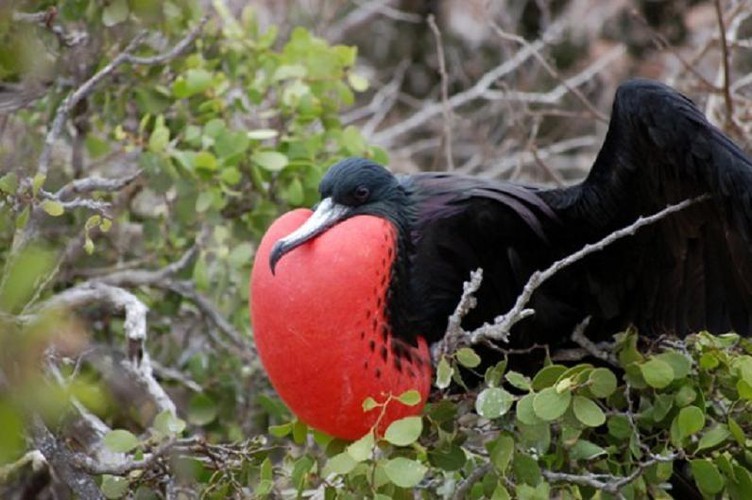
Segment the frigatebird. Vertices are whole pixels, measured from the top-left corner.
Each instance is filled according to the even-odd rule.
[[[525,346],[535,343],[561,344],[586,316],[591,318],[586,335],[603,340],[633,324],[642,335],[672,334],[680,337],[701,330],[749,334],[752,327],[752,160],[707,119],[687,97],[660,83],[636,79],[618,87],[604,143],[585,181],[568,187],[548,189],[449,173],[425,173],[397,176],[368,159],[350,158],[335,164],[320,183],[321,200],[313,211],[299,209],[283,216],[269,229],[258,250],[251,280],[252,323],[261,358],[279,395],[304,422],[334,435],[354,439],[365,433],[379,417],[379,411],[364,413],[361,405],[368,396],[383,402],[413,387],[426,399],[432,379],[428,345],[441,339],[471,271],[481,267],[485,272],[475,308],[463,320],[469,330],[509,310],[531,273],[645,216],[687,199],[707,195],[704,200],[653,223],[564,269],[536,291],[529,305],[536,313],[517,324],[511,333],[512,346]],[[396,404],[380,417],[381,424],[421,410]]]

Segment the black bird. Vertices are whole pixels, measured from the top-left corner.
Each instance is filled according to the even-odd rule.
[[[350,380],[368,378],[366,389],[391,391],[399,374],[410,373],[424,392],[426,345],[441,339],[471,271],[481,267],[485,272],[475,307],[462,324],[470,330],[509,310],[531,274],[646,215],[654,214],[669,205],[707,194],[707,199],[651,224],[562,270],[535,292],[529,305],[536,313],[517,324],[511,333],[511,345],[521,348],[536,343],[561,344],[585,317],[592,317],[586,335],[603,340],[633,324],[644,335],[673,334],[679,336],[706,329],[717,334],[732,331],[747,335],[752,327],[752,194],[752,161],[736,144],[710,123],[689,99],[663,84],[636,79],[618,87],[609,127],[604,143],[586,180],[570,187],[547,189],[441,172],[396,176],[370,160],[355,158],[342,161],[331,168],[320,183],[321,200],[312,216],[298,214],[298,220],[284,230],[270,231],[258,253],[252,281],[252,312],[258,348],[277,390],[299,416],[319,396],[313,383],[288,389],[306,378],[313,379],[336,362]],[[339,287],[345,289],[362,259],[348,267],[349,255],[364,246],[383,240],[388,242],[375,251],[373,273],[363,278],[368,297],[363,299],[355,287],[349,297],[327,296]],[[347,352],[316,360],[293,376],[286,365],[296,342],[309,352],[312,346],[342,346]],[[300,293],[298,284],[313,272],[317,284],[304,292],[324,297],[319,308],[315,299],[288,304],[285,298]],[[350,324],[346,318],[376,316],[378,322]],[[345,411],[335,405],[324,412]],[[337,393],[325,395],[340,403]]]

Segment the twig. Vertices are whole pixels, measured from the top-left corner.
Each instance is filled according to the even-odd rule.
[[[475,296],[482,283],[483,273],[483,269],[479,268],[469,274],[471,278],[463,283],[463,292],[459,302],[455,308],[454,312],[449,316],[447,325],[446,332],[440,344],[440,348],[434,351],[434,361],[438,363],[438,358],[442,355],[448,352],[453,352],[466,334],[461,325],[463,319],[477,304],[477,300]]]
[[[75,179],[61,188],[55,193],[49,195],[54,199],[62,201],[69,197],[74,195],[87,194],[93,192],[113,192],[118,191],[135,181],[143,172],[139,169],[129,175],[119,178],[88,177],[80,179]]]
[[[459,485],[455,491],[452,497],[455,500],[463,500],[470,491],[474,484],[478,482],[485,474],[491,471],[494,463],[488,462],[479,467],[475,468]]]
[[[672,214],[695,204],[711,198],[709,194],[704,194],[669,206],[653,215],[640,217],[628,226],[611,233],[595,243],[587,244],[581,249],[555,262],[543,271],[536,271],[531,275],[510,311],[496,318],[492,324],[486,323],[469,334],[470,343],[474,344],[488,339],[508,342],[509,331],[516,323],[534,314],[534,310],[526,307],[534,292],[546,281],[563,269],[579,261],[588,255],[601,250],[624,237],[634,235],[637,230],[643,227],[654,223]]]
[[[602,113],[574,86],[569,84],[567,80],[564,80],[561,76],[538,51],[534,51],[533,55],[550,76],[560,82],[560,86],[578,98],[588,111],[598,120],[602,122],[608,122],[608,118]],[[494,22],[490,22],[491,27],[497,35],[503,39],[513,41],[525,47],[529,47],[530,43],[522,37],[512,34],[506,32]],[[620,45],[616,50],[612,51],[620,56],[626,52],[626,48]],[[609,63],[611,58],[609,57]]]
[[[538,51],[558,38],[563,31],[563,23],[557,21],[549,27],[540,39],[522,48],[513,56],[485,74],[468,90],[455,94],[447,101],[453,110],[480,97],[498,80],[521,66]],[[416,113],[397,124],[374,134],[373,141],[383,145],[389,145],[395,138],[420,126],[442,112],[445,106],[440,102],[429,102]]]
[[[447,169],[451,171],[455,170],[452,151],[452,109],[449,103],[448,90],[448,77],[444,52],[442,35],[435,21],[434,15],[430,14],[427,18],[427,22],[434,36],[436,42],[439,67],[439,71],[441,82],[441,98],[443,118],[443,138]]]
[[[721,61],[722,62],[720,71],[722,75],[722,82],[721,86],[723,94],[726,110],[726,130],[730,128],[733,122],[733,101],[730,90],[730,77],[729,73],[730,69],[730,54],[728,48],[726,29],[720,0],[715,0],[714,5],[718,23],[721,51],[722,56]]]
[[[597,110],[579,91],[578,87],[593,80],[592,78],[613,62],[626,54],[626,46],[620,45],[611,49],[590,64],[577,74],[564,80],[559,79],[559,84],[554,88],[546,92],[533,92],[501,90],[488,90],[484,92],[482,97],[489,100],[504,100],[528,103],[545,104],[550,105],[559,102],[566,93],[571,92],[587,103],[589,114],[594,115],[601,121],[607,121],[604,115]]]
[[[53,435],[38,416],[33,416],[30,425],[30,430],[35,447],[41,452],[60,478],[78,498],[87,499],[105,499],[91,476],[75,468],[72,462],[73,453]]]
[[[672,462],[681,456],[677,453],[673,453],[665,456],[659,455],[653,455],[647,461],[637,464],[637,468],[628,475],[623,477],[610,474],[598,474],[594,473],[580,474],[575,474],[556,472],[548,470],[543,470],[542,473],[547,480],[553,482],[562,482],[592,487],[624,498],[620,493],[621,488],[622,488],[636,479],[649,467],[657,463],[668,462]]]
[[[78,469],[94,475],[107,474],[119,476],[123,476],[133,471],[148,469],[171,450],[177,441],[177,437],[171,437],[161,444],[150,453],[140,460],[127,460],[117,464],[107,464],[101,462],[81,453],[76,453],[71,456],[72,464]]]

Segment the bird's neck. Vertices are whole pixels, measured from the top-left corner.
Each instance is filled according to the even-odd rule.
[[[417,337],[423,333],[419,331],[420,326],[413,320],[416,300],[412,288],[411,262],[414,251],[414,244],[412,235],[416,214],[412,191],[406,187],[401,187],[393,205],[394,209],[390,210],[386,218],[394,225],[396,235],[394,248],[395,254],[392,261],[389,285],[386,294],[386,318],[394,336],[413,346],[417,346]]]

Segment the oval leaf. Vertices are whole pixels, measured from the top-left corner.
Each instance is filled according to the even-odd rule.
[[[705,459],[697,459],[691,461],[691,471],[696,483],[702,492],[708,495],[714,495],[720,492],[723,488],[724,484],[724,480],[715,464]]]
[[[385,432],[384,439],[394,445],[399,446],[406,446],[415,442],[419,437],[423,429],[422,418],[418,416],[410,416],[395,421],[390,424]]]
[[[731,436],[731,434],[724,424],[719,424],[704,434],[702,436],[699,441],[697,451],[712,448],[722,443]]]
[[[258,151],[252,155],[252,160],[262,168],[268,171],[274,172],[278,172],[288,165],[289,162],[288,157],[281,153],[274,151]]]
[[[496,387],[491,387],[483,390],[477,397],[475,405],[476,412],[480,415],[486,418],[493,419],[505,414],[511,407],[514,401],[514,396],[502,388]]]
[[[553,387],[547,387],[535,396],[533,400],[533,408],[536,416],[544,420],[549,421],[557,419],[565,413],[572,399],[572,395],[570,391],[559,392]]]
[[[400,487],[405,488],[411,488],[417,485],[423,478],[428,468],[416,461],[402,457],[398,457],[388,461],[384,466],[384,472],[391,482]]]
[[[674,371],[671,365],[661,359],[653,358],[640,365],[641,372],[646,383],[652,387],[659,389],[664,388],[670,384],[674,379]]]
[[[55,217],[62,215],[64,213],[64,209],[63,204],[59,202],[54,200],[44,200],[41,204],[42,209],[49,215]]]
[[[698,432],[705,426],[705,416],[701,409],[695,406],[687,406],[689,407],[682,408],[676,418],[677,422],[678,430],[682,438],[689,436]]]
[[[110,451],[120,453],[126,453],[136,448],[140,443],[138,438],[129,431],[121,429],[117,429],[109,432],[104,436],[103,441],[104,444]]]
[[[401,403],[407,406],[414,406],[420,403],[421,398],[420,392],[414,389],[406,391],[399,396],[398,399]]]
[[[372,454],[375,443],[374,433],[370,431],[359,439],[348,446],[346,450],[355,461],[360,462],[367,460]]]
[[[598,427],[604,424],[606,420],[606,416],[598,405],[591,400],[582,396],[575,396],[572,403],[575,416],[580,422],[589,427]]]
[[[358,463],[347,451],[334,456],[328,460],[322,471],[323,478],[333,474],[346,474],[355,468]]]
[[[595,368],[590,374],[588,379],[590,392],[596,397],[601,398],[605,398],[611,395],[616,390],[617,384],[617,380],[612,371],[606,368]]]
[[[456,357],[458,362],[462,365],[468,368],[474,368],[481,364],[481,358],[477,355],[473,349],[466,347],[459,349],[456,353]]]

